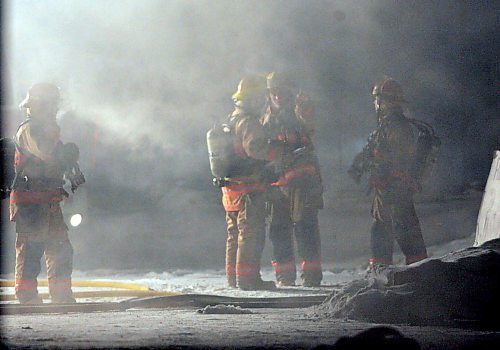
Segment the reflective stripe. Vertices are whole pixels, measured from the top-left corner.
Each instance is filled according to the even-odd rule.
[[[283,263],[273,262],[272,265],[276,273],[287,271],[291,271],[295,269],[295,262],[291,262]]]
[[[16,291],[23,290],[36,290],[38,284],[36,279],[34,280],[28,280],[16,279],[15,284],[15,289]]]
[[[238,194],[256,192],[264,192],[265,188],[262,184],[258,183],[254,183],[250,184],[239,184],[222,187],[222,190],[223,194],[231,195]]]
[[[235,275],[236,273],[236,266],[232,265],[226,265],[226,274],[229,275]]]
[[[15,191],[11,193],[11,202],[14,203],[28,202],[32,203],[45,202],[53,203],[54,202],[60,202],[62,199],[62,194],[60,190],[54,191],[46,191],[42,192],[26,191]]]
[[[18,166],[19,166],[25,163],[29,160],[33,161],[34,163],[38,164],[42,161],[40,159],[34,156],[26,154],[24,154],[18,151],[16,151],[15,154],[15,165]]]
[[[302,271],[314,271],[321,270],[321,262],[317,262],[303,261],[301,264]]]
[[[287,170],[280,178],[277,182],[273,183],[272,182],[272,186],[282,186],[286,185],[292,180],[298,177],[300,177],[308,175],[312,175],[316,174],[316,168],[314,165],[310,164],[305,164],[296,167],[290,170]]]
[[[244,201],[242,201],[240,196],[243,194],[259,192],[264,192],[265,188],[262,184],[258,183],[254,183],[250,184],[238,184],[227,186],[221,188],[223,194],[222,199],[223,204],[224,208],[227,212],[231,212],[238,211],[242,210],[244,206]]]
[[[259,266],[253,265],[247,265],[237,264],[236,267],[236,275],[247,275],[258,274],[259,270]]]

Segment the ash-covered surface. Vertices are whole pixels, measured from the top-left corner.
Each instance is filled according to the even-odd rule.
[[[256,309],[253,314],[198,314],[195,308],[174,308],[170,309],[129,310],[122,312],[103,312],[88,314],[73,313],[61,314],[3,316],[2,325],[3,329],[0,340],[8,349],[172,349],[360,349],[360,347],[336,347],[337,342],[344,337],[354,338],[362,332],[381,326],[373,323],[326,318],[318,319],[307,316],[308,309]],[[391,326],[406,338],[415,340],[422,350],[498,349],[500,344],[500,332],[473,330],[439,326],[427,327],[403,325]],[[369,346],[361,349],[380,349],[380,335],[377,331],[379,341],[372,340]],[[395,349],[387,346],[384,350]],[[397,349],[408,349],[403,346]]]
[[[311,312],[313,316],[360,320],[370,322],[395,324],[432,325],[440,325],[500,330],[500,320],[498,316],[500,309],[500,238],[486,243],[479,247],[471,247],[450,253],[438,259],[429,259],[407,267],[386,267],[373,272],[363,279],[350,282],[339,291],[334,291],[326,301]]]

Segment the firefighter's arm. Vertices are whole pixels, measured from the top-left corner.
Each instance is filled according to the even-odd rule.
[[[242,145],[247,155],[252,158],[263,160],[268,160],[270,161],[275,160],[280,153],[281,145],[276,145],[269,143],[261,124],[255,119],[245,119],[238,126],[241,132],[242,141]]]
[[[47,131],[49,135],[36,135],[40,133],[34,132],[32,124],[27,122],[25,125],[21,126],[16,135],[16,141],[19,147],[24,151],[44,161],[48,161],[53,160],[55,156],[54,152],[59,142],[59,128],[51,128]]]
[[[71,185],[71,189],[73,194],[77,188],[85,182],[85,178],[79,167],[78,161],[79,159],[79,150],[78,146],[74,143],[70,142],[64,144],[60,142],[55,152],[57,160],[60,162],[65,170],[64,176],[70,181]]]
[[[311,136],[315,133],[314,112],[314,105],[310,97],[306,94],[300,91],[296,97],[296,102],[295,113],[297,117],[304,125],[306,129]]]

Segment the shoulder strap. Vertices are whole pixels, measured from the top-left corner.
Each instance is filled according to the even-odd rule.
[[[19,125],[13,137],[12,138],[14,141],[15,147],[16,145],[16,150],[22,152],[22,150],[16,139],[16,136],[20,129],[25,125],[31,122],[31,118],[29,117],[21,123]]]
[[[435,136],[435,131],[433,127],[428,123],[424,122],[424,121],[412,118],[408,118],[408,119],[410,123],[411,124],[419,130],[419,132],[428,134],[432,136]]]

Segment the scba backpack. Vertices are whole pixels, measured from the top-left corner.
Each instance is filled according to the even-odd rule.
[[[234,161],[237,156],[235,152],[235,145],[234,134],[230,125],[228,124],[222,124],[220,125],[214,125],[207,133],[207,145],[211,174],[217,179],[222,179],[231,175],[231,171],[234,165]]]
[[[11,138],[6,137],[0,139],[0,143],[1,149],[0,159],[2,164],[1,177],[0,194],[0,198],[3,199],[9,197],[12,183],[15,176],[14,160],[15,158],[15,141]]]
[[[409,119],[411,125],[417,129],[416,150],[415,155],[410,172],[413,178],[416,180],[420,187],[429,177],[437,158],[441,144],[440,138],[436,135],[435,131],[430,124],[416,119]]]

